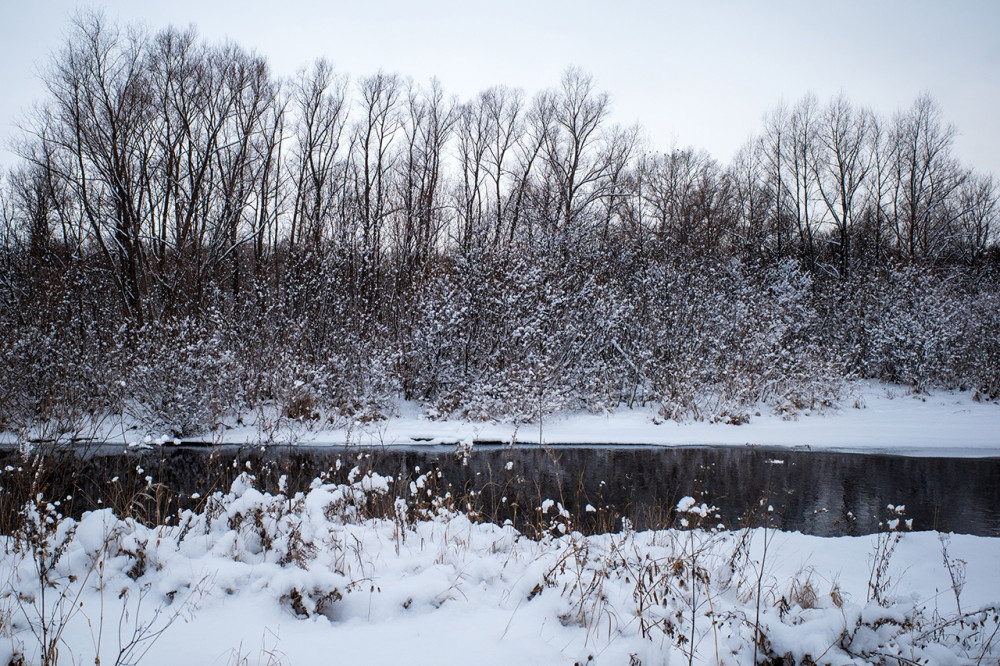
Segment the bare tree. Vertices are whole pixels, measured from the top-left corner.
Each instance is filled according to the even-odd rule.
[[[785,162],[789,167],[789,172],[791,185],[789,193],[801,251],[806,259],[811,265],[815,265],[816,249],[815,236],[818,222],[815,211],[817,197],[812,165],[815,160],[815,153],[817,146],[818,104],[814,96],[808,95],[799,101],[793,109],[789,118],[789,131],[790,141],[787,145],[789,152],[785,157]]]
[[[10,219],[17,217],[27,233],[28,257],[33,267],[49,263],[58,255],[65,257],[79,250],[82,242],[79,230],[79,225],[75,223],[76,211],[65,179],[56,161],[58,156],[43,130],[40,140],[22,147],[22,153],[32,155],[31,160],[27,161],[11,172],[9,179],[10,209]]]
[[[651,204],[658,227],[658,231],[662,236],[679,245],[697,247],[703,250],[719,244],[724,238],[723,224],[729,201],[729,183],[719,165],[708,153],[688,148],[652,157],[647,166],[645,199]]]
[[[949,152],[957,130],[952,125],[944,125],[939,108],[929,95],[921,95],[908,111],[896,117],[894,125],[894,145],[896,187],[894,191],[894,210],[896,243],[903,255],[912,258],[932,258],[945,250],[950,221],[946,202],[961,184],[965,176]]]
[[[478,242],[486,242],[489,231],[483,224],[487,209],[491,207],[486,156],[492,136],[492,121],[484,99],[485,95],[481,95],[476,99],[459,107],[456,130],[461,178],[458,209],[459,219],[457,231],[459,245],[466,253]]]
[[[500,86],[488,89],[480,98],[488,119],[489,139],[487,143],[487,171],[492,183],[494,214],[493,218],[494,236],[493,244],[495,248],[501,244],[504,233],[503,226],[510,217],[510,207],[511,197],[505,196],[505,180],[513,180],[514,173],[509,164],[525,133],[523,118],[523,92]]]
[[[146,289],[144,238],[149,229],[151,206],[149,192],[158,120],[152,110],[151,85],[144,64],[149,39],[140,31],[133,29],[125,31],[108,25],[99,14],[85,14],[76,19],[68,42],[44,78],[52,102],[45,111],[43,125],[53,129],[49,139],[56,150],[65,152],[74,169],[64,173],[81,205],[92,238],[109,264],[115,267],[113,274],[124,309],[139,325],[144,319],[143,295]],[[30,161],[33,155],[23,154]]]
[[[460,246],[467,249],[474,244],[490,245],[495,251],[513,231],[509,229],[509,218],[514,199],[510,194],[514,189],[516,153],[525,132],[523,120],[523,93],[498,85],[481,93],[473,100],[460,107],[456,128],[461,175],[459,212],[461,219],[458,232]]]
[[[458,116],[455,103],[446,99],[440,83],[435,78],[426,90],[411,85],[407,101],[407,116],[404,128],[406,152],[401,164],[404,171],[402,182],[402,228],[397,235],[397,246],[409,270],[415,270],[438,248],[440,235],[445,225],[438,197],[443,177],[442,160],[444,147],[450,136]]]
[[[229,64],[225,71],[221,96],[232,99],[233,110],[223,135],[223,144],[217,153],[216,162],[220,184],[219,203],[216,208],[218,235],[212,246],[211,258],[217,266],[229,272],[234,296],[239,294],[241,281],[240,258],[242,245],[253,240],[256,234],[253,206],[264,163],[257,159],[257,148],[267,130],[263,120],[277,103],[277,86],[272,82],[266,62],[261,58],[231,47],[219,53]]]
[[[538,119],[546,125],[544,132],[546,164],[556,190],[559,212],[557,235],[560,246],[566,248],[571,232],[576,233],[590,221],[585,218],[587,210],[602,194],[601,185],[608,173],[610,164],[609,155],[602,144],[607,140],[601,131],[610,109],[608,94],[596,91],[592,77],[575,68],[570,68],[563,76],[558,92],[545,99],[549,107]]]
[[[962,255],[971,267],[978,267],[983,261],[990,246],[995,243],[997,231],[1000,226],[1000,193],[993,175],[970,174],[962,184],[957,196],[958,245]]]
[[[343,168],[338,162],[342,138],[347,119],[346,78],[337,76],[328,61],[318,60],[310,71],[301,71],[293,84],[291,96],[296,118],[295,125],[295,149],[293,154],[295,187],[295,198],[290,233],[290,242],[294,245],[296,238],[307,238],[313,247],[318,247],[326,228],[331,225],[336,211],[337,182],[345,180],[337,173]]]
[[[738,151],[729,170],[728,175],[738,224],[730,232],[734,238],[734,247],[741,248],[747,257],[754,259],[761,259],[777,250],[771,246],[771,235],[768,229],[768,213],[775,198],[767,186],[762,144],[760,140],[750,140]]]
[[[259,176],[256,181],[253,229],[254,233],[253,251],[255,270],[259,273],[264,267],[266,259],[276,251],[280,233],[279,222],[285,199],[285,175],[283,171],[282,151],[284,144],[287,99],[279,93],[261,120],[261,132],[253,147],[255,158],[260,164]],[[345,200],[347,195],[341,195],[341,201]],[[347,218],[342,210],[341,217]]]
[[[230,278],[233,292],[240,291],[239,246],[256,238],[255,190],[266,161],[259,160],[258,145],[265,132],[263,120],[277,105],[277,87],[271,79],[266,62],[232,45],[214,49],[197,43],[194,31],[178,32],[171,28],[154,36],[147,61],[157,132],[148,152],[151,172],[146,193],[152,209],[149,238],[156,269],[152,274],[167,312],[186,300],[198,306],[207,281],[214,271],[223,270]]]
[[[603,209],[600,239],[600,250],[606,250],[609,246],[613,228],[621,218],[629,200],[635,195],[628,189],[632,182],[630,175],[633,165],[633,159],[640,131],[638,126],[623,128],[616,126],[609,131],[604,150],[606,173],[600,188],[600,194],[598,201]]]
[[[866,183],[873,159],[868,151],[869,144],[868,135],[871,130],[870,113],[856,108],[842,95],[831,101],[823,111],[816,133],[816,148],[814,152],[812,165],[819,191],[834,225],[840,275],[847,278],[850,274],[851,258],[851,237],[854,226],[859,195]]]
[[[15,238],[19,231],[18,225],[16,224],[13,206],[8,185],[9,181],[4,170],[0,167],[0,248],[7,250],[15,246]]]
[[[767,184],[773,198],[773,206],[772,217],[776,243],[775,252],[779,257],[785,252],[789,241],[786,229],[788,222],[787,206],[788,190],[786,183],[786,164],[785,157],[790,143],[789,114],[783,104],[766,115],[764,120],[765,130],[758,144],[767,180]]]
[[[365,260],[371,263],[374,273],[378,274],[382,249],[382,227],[389,208],[389,174],[394,161],[390,151],[395,136],[401,125],[398,106],[400,91],[400,81],[396,75],[380,72],[360,80],[358,86],[361,97],[357,120],[354,125],[351,144],[351,164],[352,193],[360,222]]]
[[[538,214],[528,214],[527,209],[535,187],[534,182],[544,160],[544,149],[548,141],[548,136],[552,130],[550,94],[542,93],[533,100],[530,108],[525,115],[524,130],[519,141],[514,143],[514,156],[515,164],[511,174],[513,183],[505,208],[509,222],[509,232],[508,241],[511,245],[523,225],[525,237],[530,243],[533,237],[532,223],[538,218]],[[532,205],[536,212],[539,206]]]
[[[882,119],[873,114],[869,118],[868,144],[867,151],[870,157],[868,183],[865,190],[866,194],[863,238],[871,247],[872,260],[877,265],[883,261],[892,244],[889,231],[896,227],[892,222],[891,201],[895,200],[894,191],[898,191],[899,183],[894,176],[896,162],[895,145],[891,131]]]

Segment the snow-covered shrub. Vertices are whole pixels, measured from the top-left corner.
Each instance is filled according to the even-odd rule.
[[[28,275],[5,274],[3,281],[8,288],[20,278],[26,281],[11,292],[4,290],[0,306],[0,430],[30,431],[33,438],[58,440],[92,434],[109,414],[118,411],[123,393],[119,384],[123,359],[109,324],[117,315],[107,291],[106,277],[82,264],[68,260],[68,266],[33,267]]]
[[[1000,378],[996,361],[1000,356],[995,330],[1000,321],[996,288],[988,279],[978,280],[961,270],[902,265],[874,273],[828,289],[823,295],[824,325],[820,332],[826,342],[843,356],[850,370],[859,375],[912,386],[920,390],[937,387],[978,391],[984,397],[996,396]]]
[[[31,436],[45,440],[87,435],[112,413],[118,410],[124,393],[118,382],[121,355],[119,350],[106,348],[103,342],[92,336],[79,337],[71,330],[56,325],[47,329],[27,327],[17,330],[0,342],[0,418],[0,430],[34,431]]]
[[[573,383],[578,355],[574,347],[580,341],[586,316],[578,307],[587,297],[559,267],[535,264],[524,258],[514,258],[510,263],[493,260],[465,261],[443,268],[424,289],[416,305],[402,358],[404,371],[403,386],[408,396],[426,401],[440,413],[479,419],[507,416],[519,420],[529,420],[564,407],[580,407],[581,395]]]
[[[124,381],[130,397],[124,406],[128,414],[143,424],[156,426],[165,429],[175,436],[187,436],[215,427],[224,417],[238,412],[243,404],[243,386],[240,380],[240,369],[230,348],[228,337],[215,321],[204,322],[186,318],[141,328],[134,333],[131,366]]]
[[[964,308],[960,307],[961,298],[949,281],[948,276],[916,269],[905,270],[889,275],[883,301],[879,304],[882,309],[870,334],[870,349],[879,375],[890,381],[924,388],[937,385],[954,386],[957,373],[955,353],[960,346],[964,323]]]
[[[210,283],[199,302],[176,303],[169,294],[150,294],[145,327],[124,316],[102,274],[77,265],[66,277],[48,277],[0,307],[8,315],[0,323],[0,428],[22,430],[44,424],[54,440],[124,414],[144,425],[186,434],[207,430],[250,409],[262,416],[256,422],[310,424],[378,420],[393,413],[400,398],[416,400],[432,414],[481,420],[503,417],[524,423],[566,408],[606,412],[625,406],[653,405],[664,417],[742,423],[758,410],[772,409],[788,417],[837,404],[844,381],[862,376],[927,388],[966,388],[987,399],[1000,395],[1000,296],[991,272],[916,264],[855,271],[849,280],[821,273],[807,262],[786,258],[744,260],[718,249],[710,253],[656,239],[640,245],[612,235],[607,246],[588,244],[557,251],[542,244],[514,246],[502,252],[485,249],[449,250],[427,259],[419,272],[391,262],[380,267],[340,245],[283,250],[275,258],[282,270],[245,275],[238,294]]]
[[[966,352],[956,359],[959,364],[959,388],[967,388],[975,391],[982,398],[995,399],[1000,398],[1000,335],[996,335],[1000,328],[1000,295],[997,291],[985,288],[970,296],[971,303],[966,303],[969,310],[969,323],[963,330]]]
[[[547,257],[528,254],[499,263],[488,257],[442,265],[418,294],[402,355],[403,383],[407,396],[429,403],[435,412],[476,419],[503,416],[526,421],[562,408],[604,411],[654,401],[667,418],[742,421],[760,403],[788,412],[828,407],[836,402],[846,367],[835,350],[824,345],[810,277],[795,261],[765,268],[693,257],[637,259],[643,265],[625,274],[590,263],[553,263]]]
[[[285,294],[273,295],[266,280],[257,286],[259,298],[243,302],[227,324],[231,344],[241,370],[248,403],[254,408],[272,410],[278,418],[322,422],[344,418],[375,420],[383,418],[392,412],[399,391],[395,367],[396,352],[386,330],[368,313],[354,309],[341,266],[318,264],[302,270],[302,276],[289,284]]]
[[[117,516],[109,509],[86,513],[79,519],[63,517],[57,504],[38,496],[21,509],[23,521],[15,537],[2,537],[0,617],[12,617],[0,655],[40,663],[48,641],[41,627],[72,631],[76,641],[58,644],[59,658],[90,662],[135,645],[150,645],[176,618],[198,613],[200,603],[220,608],[236,599],[266,601],[287,618],[308,618],[326,631],[363,622],[402,622],[438,612],[443,621],[454,621],[455,613],[487,611],[500,632],[513,621],[554,627],[566,644],[575,644],[615,663],[668,657],[672,661],[734,665],[750,663],[993,663],[1000,655],[1000,607],[991,602],[966,609],[956,593],[955,610],[922,579],[908,578],[898,590],[867,602],[864,574],[844,569],[848,580],[837,583],[838,557],[825,557],[822,571],[809,565],[789,570],[802,552],[815,551],[814,538],[751,527],[735,534],[719,527],[714,507],[691,497],[682,498],[674,508],[675,529],[636,532],[627,521],[617,531],[587,536],[573,530],[579,519],[554,499],[537,508],[561,529],[540,529],[535,540],[509,526],[482,523],[458,501],[449,501],[434,472],[417,475],[408,489],[396,488],[395,481],[355,466],[337,465],[337,481],[316,479],[305,492],[272,494],[260,491],[249,473],[241,473],[226,492],[214,492],[199,510],[181,510],[166,525]],[[894,580],[925,555],[919,548],[939,546],[934,534],[899,534],[898,560],[883,558]],[[826,541],[836,553],[863,558],[867,547],[877,558],[885,541],[875,536]],[[124,633],[107,632],[106,641],[79,639],[99,634],[101,622],[128,623]],[[981,539],[955,537],[965,555],[985,546]],[[892,520],[901,520],[900,507],[891,507]],[[988,574],[976,563],[977,580]]]
[[[810,277],[795,263],[789,262],[767,269],[744,265],[734,261],[722,265],[693,258],[685,262],[657,264],[650,269],[644,291],[648,316],[645,330],[640,329],[640,343],[653,352],[646,366],[661,411],[665,418],[719,420],[740,423],[759,405],[768,405],[782,412],[821,408],[835,404],[842,372],[840,360],[820,343],[819,322],[813,306]]]

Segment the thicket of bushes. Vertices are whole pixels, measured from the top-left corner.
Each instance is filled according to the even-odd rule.
[[[401,398],[419,401],[435,414],[478,419],[505,417],[526,420],[561,409],[609,410],[652,404],[667,418],[742,421],[762,403],[782,412],[836,405],[846,379],[870,377],[922,388],[955,386],[995,398],[1000,392],[1000,300],[995,284],[960,268],[890,267],[846,281],[817,281],[795,259],[767,265],[656,253],[619,262],[600,256],[565,261],[540,253],[510,257],[443,258],[433,265],[392,324],[349,308],[341,269],[319,265],[288,292],[249,288],[242,299],[219,293],[218,306],[202,313],[139,326],[121,319],[109,289],[87,263],[52,275],[39,297],[18,305],[19,316],[5,317],[0,345],[0,422],[8,430],[49,422],[69,433],[89,427],[97,420],[122,416],[182,436],[202,431],[246,412],[273,406],[276,414],[299,419],[382,418]],[[75,270],[87,275],[87,289],[70,284]]]

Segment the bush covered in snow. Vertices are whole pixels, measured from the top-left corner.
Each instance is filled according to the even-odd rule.
[[[838,405],[845,379],[871,378],[923,388],[963,388],[991,400],[1000,395],[999,292],[962,271],[900,266],[842,283],[819,279],[794,259],[771,265],[693,256],[636,255],[627,266],[609,264],[601,253],[566,262],[538,253],[440,260],[397,314],[378,304],[353,304],[344,286],[344,267],[328,266],[303,276],[287,293],[262,290],[223,308],[138,327],[92,316],[86,303],[48,312],[45,326],[32,319],[5,318],[0,346],[0,426],[11,431],[40,425],[73,435],[103,420],[119,417],[180,436],[202,432],[245,413],[260,410],[303,423],[385,418],[399,399],[417,400],[432,413],[479,420],[503,417],[525,422],[565,408],[607,412],[623,407],[655,406],[665,418],[743,422],[758,409],[790,414]],[[100,293],[84,297],[100,312]]]
[[[823,540],[757,526],[733,531],[718,525],[713,506],[686,496],[674,507],[675,527],[638,533],[625,520],[616,532],[584,536],[572,528],[574,518],[557,502],[545,501],[538,511],[564,527],[529,538],[510,526],[481,522],[440,495],[425,498],[426,482],[413,482],[411,498],[391,500],[393,479],[354,468],[340,484],[317,479],[308,491],[289,495],[260,493],[249,474],[240,475],[229,490],[203,498],[197,510],[181,510],[167,524],[116,515],[111,509],[89,512],[77,520],[61,516],[60,503],[40,494],[19,509],[17,528],[0,539],[0,660],[4,663],[175,663],[191,643],[203,657],[242,649],[244,637],[272,632],[269,663],[318,663],[330,655],[309,646],[371,630],[383,640],[406,642],[410,626],[447,633],[457,614],[470,619],[474,641],[484,641],[500,654],[514,644],[530,651],[532,664],[564,660],[598,664],[777,664],[994,663],[1000,656],[1000,604],[994,572],[997,540],[900,532],[902,507],[889,507],[892,521],[881,535]],[[349,662],[383,663],[378,645],[357,645],[340,653]],[[235,611],[241,627],[222,633],[201,619]],[[454,653],[435,662],[458,663],[468,657],[462,636],[451,636]],[[282,643],[280,626],[303,640]]]

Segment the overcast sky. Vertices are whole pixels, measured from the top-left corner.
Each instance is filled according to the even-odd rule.
[[[99,3],[68,0],[0,0],[0,165],[12,164],[9,146],[17,119],[44,94],[36,75],[67,34],[68,19],[79,8],[104,8],[109,19],[144,23],[152,28],[195,25],[203,37],[214,42],[230,39],[267,56],[276,74],[286,76],[324,56],[342,72],[361,77],[382,68],[422,81],[437,75],[448,92],[464,98],[500,82],[532,92],[555,85],[568,65],[578,65],[593,74],[599,87],[610,93],[617,122],[642,124],[656,150],[693,145],[707,150],[724,163],[759,126],[764,113],[781,101],[792,103],[810,91],[822,101],[841,91],[857,102],[888,114],[909,105],[922,90],[930,92],[959,131],[954,152],[969,166],[1000,175],[1000,0],[875,0],[701,1],[467,0],[354,1],[328,0],[107,0]]]

